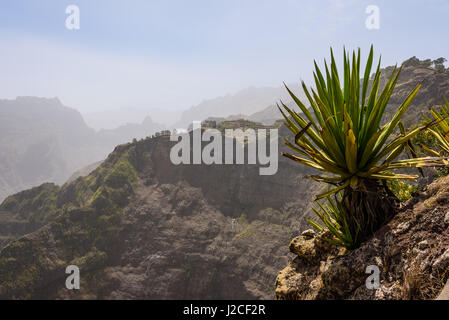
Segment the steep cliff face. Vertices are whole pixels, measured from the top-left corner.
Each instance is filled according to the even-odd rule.
[[[307,231],[292,240],[289,250],[297,256],[290,264],[279,273],[276,282],[276,298],[281,299],[432,299],[438,296],[449,276],[449,176],[437,180],[422,192],[418,193],[406,203],[399,214],[359,248],[349,253],[330,244],[323,240],[323,235],[318,235],[311,231]],[[370,273],[366,274],[367,266],[375,266],[379,268],[380,284],[378,288],[370,289],[365,285]]]
[[[278,270],[287,263],[287,254],[284,249],[289,240],[303,228],[303,219],[318,185],[301,177],[308,172],[300,171],[294,163],[281,159],[275,176],[260,176],[258,165],[173,165],[168,157],[172,143],[165,136],[120,146],[94,172],[61,187],[48,185],[9,197],[0,207],[0,217],[6,220],[37,221],[21,229],[12,224],[0,234],[6,244],[0,252],[0,298],[7,298],[152,298],[188,298],[192,299],[215,298],[274,298],[274,281]],[[81,273],[81,288],[78,292],[65,289],[65,268],[72,264],[79,266]]]
[[[421,114],[427,112],[432,106],[444,104],[444,97],[448,98],[449,92],[449,69],[441,68],[431,65],[431,62],[423,61],[414,57],[407,60],[403,63],[403,68],[397,84],[388,104],[384,120],[390,119],[402,102],[406,99],[408,95],[417,85],[421,84],[421,88],[410,106],[407,112],[402,119],[406,126],[418,124],[421,119]],[[388,67],[382,70],[382,79],[381,84],[385,83],[390,75],[393,67]]]

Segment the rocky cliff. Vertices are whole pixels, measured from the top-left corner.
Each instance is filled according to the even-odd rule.
[[[258,165],[172,165],[168,155],[172,144],[167,137],[162,136],[117,147],[101,165],[86,177],[82,177],[61,187],[49,184],[8,197],[0,207],[0,217],[3,221],[0,231],[4,246],[0,253],[0,298],[23,298],[138,299],[203,298],[255,299],[274,298],[274,282],[277,272],[288,262],[285,247],[293,236],[303,229],[303,217],[317,188],[314,182],[301,178],[307,172],[299,170],[294,163],[280,158],[279,171],[273,176],[260,176]],[[79,266],[81,273],[81,288],[78,292],[65,289],[65,267],[72,264]]]
[[[404,204],[399,214],[358,249],[350,253],[325,242],[326,235],[319,235],[310,230],[305,231],[290,242],[289,250],[297,256],[279,274],[276,281],[276,298],[281,299],[425,299],[436,298],[449,278],[449,210],[448,203],[449,177],[441,178],[428,186],[424,184],[433,181],[435,172],[430,171],[426,172],[426,177],[420,179],[420,186],[424,191],[414,194],[413,198]],[[421,83],[421,88],[404,118],[406,125],[410,127],[419,123],[422,119],[422,114],[427,113],[430,107],[444,103],[444,98],[449,96],[449,69],[445,69],[443,65],[427,60],[422,61],[414,57],[404,62],[402,72],[386,110],[385,121],[389,119],[411,90]],[[367,266],[377,266],[380,271],[380,286],[376,289],[368,289],[365,282],[369,275],[366,271]],[[393,67],[388,67],[382,70],[382,84],[390,76]]]
[[[419,84],[421,84],[421,88],[404,116],[402,120],[407,127],[418,124],[422,119],[421,115],[427,112],[432,106],[444,104],[444,97],[449,98],[449,68],[445,69],[443,65],[439,64],[434,64],[430,59],[426,60],[419,60],[415,56],[403,62],[403,68],[394,91],[387,107],[384,119],[391,119],[394,113],[400,105],[406,98],[411,91]],[[382,78],[381,85],[383,85],[391,74],[393,67],[390,66],[382,70]]]
[[[399,214],[377,232],[373,237],[359,248],[351,252],[338,248],[323,239],[327,236],[315,234],[312,230],[305,231],[290,242],[290,251],[297,256],[290,264],[279,273],[276,282],[276,298],[281,299],[433,299],[438,296],[449,277],[449,176],[437,180],[421,192],[417,193],[404,205]],[[376,266],[380,272],[379,277],[380,282],[378,288],[367,288],[366,282],[372,271],[367,272],[368,266]]]

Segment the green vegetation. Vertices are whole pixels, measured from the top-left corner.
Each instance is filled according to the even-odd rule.
[[[247,214],[244,212],[238,217],[237,222],[238,220],[238,224],[242,225],[246,225],[250,222],[248,222]]]
[[[192,275],[192,266],[187,262],[183,262],[185,263],[181,265],[181,267],[184,271],[185,280],[188,282],[191,279]]]
[[[430,109],[430,113],[433,119],[431,119],[426,115],[424,115],[424,124],[435,122],[435,126],[421,132],[414,138],[414,144],[420,146],[424,153],[432,156],[445,157],[444,163],[447,164],[447,158],[449,155],[449,104],[445,99],[445,105],[444,105]],[[437,172],[436,177],[445,176],[449,174],[449,169],[447,165],[437,166]]]
[[[331,231],[335,239],[324,239],[334,244],[345,247],[352,250],[357,242],[358,234],[352,235],[348,225],[346,214],[341,202],[335,201],[329,196],[327,198],[327,203],[322,204],[317,200],[318,208],[312,206],[312,209],[319,219],[324,223],[326,228]],[[308,223],[316,230],[319,232],[324,231],[323,227],[312,219],[307,219]],[[339,196],[340,200],[341,196]]]
[[[77,258],[72,261],[71,264],[75,265],[81,268],[85,266],[89,266],[91,268],[96,266],[100,266],[104,265],[106,260],[107,260],[107,255],[105,252],[94,249],[86,254],[86,255]]]
[[[321,72],[316,62],[314,76],[316,89],[309,90],[306,85],[301,83],[311,107],[311,111],[285,86],[290,95],[303,114],[295,112],[281,102],[283,108],[286,112],[279,108],[285,119],[287,128],[294,134],[294,141],[285,143],[299,155],[282,154],[295,161],[327,174],[325,175],[311,175],[312,179],[332,185],[331,189],[315,197],[318,200],[332,196],[338,205],[338,214],[343,216],[347,226],[342,226],[336,219],[323,221],[327,226],[334,223],[335,228],[330,229],[338,240],[342,233],[351,235],[350,240],[354,242],[350,247],[355,247],[368,238],[396,213],[398,200],[387,186],[386,180],[397,179],[417,179],[416,175],[395,173],[396,169],[442,165],[443,161],[440,157],[411,158],[403,160],[397,160],[404,151],[411,151],[410,140],[434,123],[422,125],[407,133],[399,123],[418,92],[420,85],[411,91],[390,120],[384,123],[384,112],[395,87],[402,68],[394,67],[382,90],[381,85],[380,59],[376,70],[370,81],[370,76],[373,63],[373,48],[371,48],[363,74],[360,69],[360,51],[352,53],[352,59],[344,50],[343,75],[341,80],[332,50],[330,68],[325,61],[325,73]],[[342,191],[341,200],[334,195]]]
[[[254,232],[251,226],[247,226],[244,230],[235,236],[234,239],[243,239],[250,238],[254,236]]]
[[[18,292],[17,298],[32,298],[48,270],[65,266],[71,263],[84,266],[88,269],[98,268],[106,265],[119,254],[122,246],[119,235],[123,228],[121,221],[123,208],[127,205],[133,195],[138,182],[138,169],[145,161],[148,143],[143,140],[135,143],[117,147],[102,164],[87,177],[82,177],[62,187],[46,184],[9,197],[0,207],[0,211],[5,211],[9,216],[22,218],[45,226],[39,230],[39,241],[30,240],[25,237],[10,243],[3,248],[0,263],[0,291],[0,297],[9,296],[7,292]],[[51,260],[47,258],[46,248],[55,248],[56,255]],[[20,263],[15,259],[19,254],[21,258]]]
[[[438,156],[449,155],[449,103],[445,100],[446,104],[437,108],[431,108],[430,112],[436,124],[433,128],[429,128],[428,131],[436,140],[442,152],[437,152],[431,149],[425,144],[422,145],[425,151],[433,155]],[[430,118],[426,117],[427,122],[431,122]]]
[[[14,213],[18,218],[28,220],[29,223],[35,225],[42,225],[56,216],[60,211],[57,205],[57,195],[60,189],[58,186],[50,183],[46,183],[38,187],[33,188],[8,197],[0,206],[0,211],[6,211]]]
[[[418,190],[418,188],[410,184],[408,184],[398,180],[388,180],[387,183],[388,188],[390,189],[399,200],[403,202],[408,200],[412,197],[412,193]]]
[[[432,150],[436,150],[438,147],[438,141],[434,135],[428,130],[424,130],[419,133],[413,140],[413,144],[421,147],[422,148],[426,147]]]

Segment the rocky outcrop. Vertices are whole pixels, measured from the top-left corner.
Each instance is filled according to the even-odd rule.
[[[359,248],[351,252],[337,247],[322,239],[329,238],[330,235],[318,235],[310,231],[305,232],[291,241],[290,250],[297,257],[279,273],[276,282],[276,298],[281,299],[432,299],[437,297],[449,277],[449,176],[437,180],[424,191],[416,194],[389,223],[376,232],[373,237]],[[370,274],[369,265],[377,267],[380,272],[380,287],[368,289],[366,282]]]

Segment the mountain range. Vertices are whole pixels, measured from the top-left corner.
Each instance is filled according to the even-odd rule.
[[[0,207],[0,298],[59,299],[265,299],[274,298],[276,276],[292,257],[288,249],[288,242],[308,228],[304,218],[310,216],[313,197],[323,186],[304,177],[314,172],[280,156],[278,172],[272,176],[260,176],[258,165],[173,165],[170,160],[170,150],[174,143],[166,136],[144,138],[116,146],[106,159],[77,174],[62,186],[48,183],[8,196]],[[386,111],[386,118],[390,117],[411,90],[421,82],[422,87],[404,119],[408,127],[420,123],[422,113],[427,113],[430,106],[443,103],[443,98],[449,91],[449,70],[434,67],[414,57],[406,61]],[[180,125],[199,118],[222,117],[220,128],[234,128],[240,123],[224,118],[233,114],[255,114],[250,102],[224,110],[225,100],[238,101],[239,97],[217,98],[208,113],[200,105],[184,113]],[[82,275],[82,288],[71,292],[65,289],[65,268],[69,265],[78,265]],[[278,296],[288,297],[279,290],[293,290],[296,283],[303,285],[296,264],[290,264],[288,270],[296,282],[291,282],[286,278],[278,279]],[[73,137],[53,123],[52,130],[58,129],[61,136],[76,141],[94,137],[97,143],[98,133],[88,128]],[[415,234],[422,229],[420,222],[440,226],[445,212],[440,209],[436,223],[418,216],[429,208],[413,214]],[[339,288],[327,282],[325,289],[331,293],[347,286],[349,273],[345,273],[346,278],[336,278],[333,272],[332,279],[338,280]],[[279,127],[280,151],[286,151],[283,140],[291,136],[286,128]],[[274,101],[264,98],[258,109],[271,114]],[[19,136],[13,126],[6,131],[11,138]],[[382,84],[388,76],[391,67],[383,69]],[[79,126],[80,120],[70,110],[66,111]],[[407,221],[401,216],[394,227],[403,226]],[[400,270],[390,270],[391,276],[401,278]],[[355,263],[347,258],[346,268],[355,268]],[[262,123],[250,123],[253,128],[266,128]],[[31,126],[38,116],[28,120]],[[338,262],[331,270],[338,271]],[[360,284],[349,286],[356,289]],[[199,117],[194,119],[196,109]],[[342,297],[351,296],[345,292]]]
[[[58,98],[19,97],[14,100],[0,100],[0,146],[4,152],[0,156],[0,201],[10,194],[47,182],[62,184],[76,171],[106,158],[116,145],[145,137],[168,128],[188,127],[193,121],[199,119],[204,120],[212,116],[218,116],[228,120],[245,119],[270,125],[281,117],[274,103],[280,99],[287,101],[288,97],[283,87],[252,87],[240,91],[234,94],[205,101],[181,114],[181,119],[174,125],[155,123],[150,116],[144,116],[145,111],[131,110],[129,116],[135,121],[122,124],[126,119],[123,110],[87,115],[89,122],[101,129],[97,130],[92,129],[77,110],[64,106]],[[175,119],[171,110],[168,114]],[[118,125],[121,117],[122,125]]]
[[[178,122],[172,126],[175,128],[187,128],[194,121],[203,121],[210,117],[227,117],[232,116],[228,120],[243,118],[248,120],[270,124],[279,118],[279,114],[275,104],[281,100],[286,101],[291,100],[284,86],[277,87],[252,87],[244,89],[234,94],[230,94],[205,101],[183,112]],[[294,93],[300,98],[304,99],[305,95],[300,91],[298,85],[288,85]]]
[[[148,117],[140,124],[128,124],[112,130],[104,130],[96,131],[86,125],[80,113],[76,110],[65,106],[56,98],[19,97],[14,100],[0,100],[0,162],[0,201],[10,194],[47,182],[62,184],[77,170],[98,161],[103,160],[113,149],[117,145],[131,140],[135,138],[142,138],[164,128],[163,126],[155,123]]]

